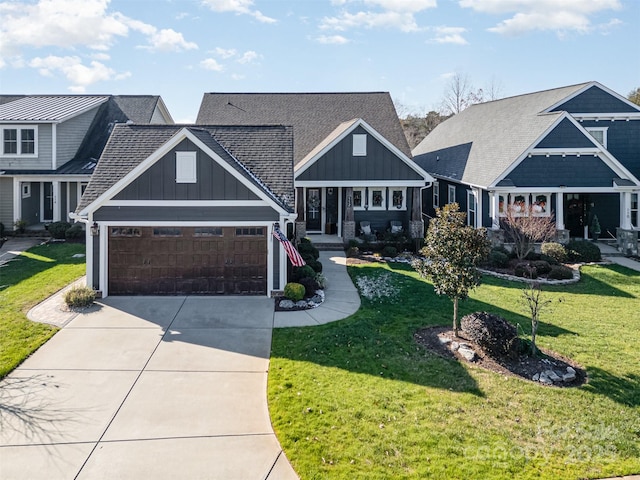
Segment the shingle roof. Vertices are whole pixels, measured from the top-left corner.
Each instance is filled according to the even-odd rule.
[[[105,102],[109,99],[109,95],[29,95],[0,105],[0,121],[58,122],[80,114]]]
[[[293,191],[292,132],[291,127],[275,126],[222,126],[148,125],[118,124],[111,135],[93,175],[78,207],[77,212],[81,211],[165,144],[185,127],[201,141],[258,188],[265,192],[277,203],[288,211],[293,211],[294,189]]]
[[[341,123],[354,119],[361,118],[405,154],[410,157],[410,151],[396,112],[388,92],[365,92],[361,93],[204,93],[197,119],[197,124],[220,125],[265,125],[276,124],[294,126],[294,161],[296,165],[337,128]]]
[[[160,99],[160,96],[142,95],[119,95],[111,97],[113,100],[128,119],[135,123],[147,124],[152,123],[153,115]]]
[[[584,87],[589,83],[575,85],[522,95],[474,105],[448,119],[434,129],[413,151],[414,160],[428,172],[438,176],[444,176],[466,183],[486,187],[493,184],[508,167],[522,154],[561,116],[564,112],[541,113],[541,112]],[[440,156],[440,161],[436,161],[436,156]]]

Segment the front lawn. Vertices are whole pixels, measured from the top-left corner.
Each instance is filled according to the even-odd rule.
[[[349,319],[319,327],[274,330],[268,387],[268,397],[272,422],[281,445],[301,479],[396,479],[400,478],[485,479],[578,479],[640,473],[640,274],[617,266],[585,266],[580,284],[562,287],[543,287],[549,297],[563,300],[542,316],[537,345],[565,354],[587,369],[590,382],[578,388],[547,387],[433,356],[413,341],[414,331],[426,325],[451,325],[451,300],[436,296],[431,285],[406,266],[373,264],[348,268],[352,279],[369,278],[368,293],[374,300],[362,299],[362,308]],[[530,324],[520,298],[523,285],[485,277],[484,282],[461,307],[461,315],[482,310],[498,313],[529,332]],[[391,295],[375,298],[376,286],[383,284]]]
[[[29,321],[26,316],[29,309],[84,274],[85,268],[85,258],[71,258],[75,253],[84,253],[84,245],[74,244],[47,244],[32,248],[19,256],[0,269],[0,379],[11,371],[52,336],[57,331],[54,327]]]

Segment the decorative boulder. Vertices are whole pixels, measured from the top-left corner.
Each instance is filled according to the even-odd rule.
[[[484,312],[475,312],[465,316],[461,320],[461,328],[465,335],[485,350],[490,355],[497,358],[506,357],[513,357],[517,355],[519,348],[519,342],[516,327],[500,316]]]

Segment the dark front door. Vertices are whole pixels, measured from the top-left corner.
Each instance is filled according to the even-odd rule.
[[[321,190],[320,188],[308,188],[306,196],[306,225],[307,231],[321,231],[322,227],[321,222],[322,203]]]
[[[330,187],[326,189],[326,209],[325,232],[323,233],[330,234],[337,234],[338,206],[338,187]]]
[[[565,204],[564,208],[566,220],[565,223],[565,228],[570,231],[570,236],[576,238],[584,238],[584,227],[588,225],[588,211],[590,203],[589,195],[585,194],[565,194],[564,199]]]
[[[50,182],[43,182],[43,212],[42,221],[53,221],[53,184]]]

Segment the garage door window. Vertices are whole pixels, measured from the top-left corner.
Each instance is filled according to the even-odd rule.
[[[264,229],[261,227],[252,227],[250,228],[236,228],[236,236],[263,236],[264,234]]]
[[[223,237],[223,229],[220,227],[203,227],[201,228],[195,228],[193,236],[196,237]]]
[[[121,227],[111,227],[111,237],[141,237],[141,228]]]
[[[180,228],[154,228],[153,231],[153,236],[162,237],[180,237],[182,236],[182,232]]]

